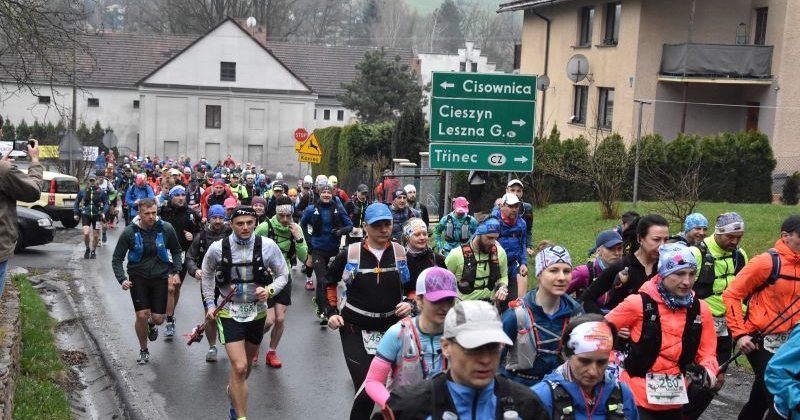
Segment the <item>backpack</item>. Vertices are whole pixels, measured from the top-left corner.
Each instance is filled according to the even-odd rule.
[[[464,263],[461,278],[458,282],[458,289],[460,293],[465,294],[472,293],[475,289],[475,282],[477,279],[477,261],[470,243],[461,244],[462,253],[464,258]],[[490,270],[487,286],[488,289],[493,290],[495,286],[496,281],[501,277],[499,260],[496,245],[493,245],[490,252],[489,262]]]
[[[346,302],[346,293],[347,287],[351,285],[358,273],[382,273],[396,271],[400,273],[401,280],[403,284],[407,284],[410,280],[410,275],[406,258],[405,250],[401,245],[394,242],[390,242],[394,251],[395,267],[384,268],[380,267],[365,269],[360,268],[361,247],[364,245],[361,241],[348,245],[347,252],[347,262],[343,271],[342,277],[337,286],[337,307],[340,311],[344,306]]]
[[[746,296],[742,301],[745,306],[743,317],[743,321],[747,321],[749,314],[749,302],[754,295],[760,292],[769,286],[774,285],[778,279],[784,279],[794,281],[800,281],[800,277],[798,277],[780,274],[781,268],[781,261],[777,251],[773,248],[771,248],[767,251],[772,259],[772,268],[769,277],[761,284]]]
[[[253,250],[253,257],[251,262],[247,262],[233,263],[230,242],[230,237],[222,239],[222,258],[217,268],[215,278],[218,286],[234,283],[254,283],[260,286],[266,286],[272,283],[272,278],[263,264],[262,245],[262,238],[256,235]],[[252,266],[253,270],[253,280],[242,280],[239,274],[238,267],[244,267],[247,266]],[[231,278],[231,267],[237,270],[237,278]]]
[[[552,409],[551,419],[556,420],[575,420],[572,397],[563,385],[559,382],[545,379],[544,381],[551,387]],[[614,388],[605,403],[606,409],[606,419],[621,420],[625,420],[623,397],[620,384],[616,382]]]
[[[644,377],[655,362],[661,349],[662,339],[661,321],[657,303],[647,293],[641,293],[643,309],[643,320],[642,331],[639,341],[635,343],[631,342],[630,352],[625,361],[625,369],[630,376]],[[692,305],[688,308],[682,336],[682,347],[680,356],[677,363],[681,372],[685,372],[688,365],[692,363],[699,347],[702,329],[699,298],[695,294],[693,298]]]
[[[422,352],[422,345],[416,328],[411,317],[406,317],[400,320],[401,328],[399,332],[398,337],[402,338],[402,346],[400,363],[392,373],[392,380],[390,388],[393,389],[402,386],[415,385],[423,381],[428,370]],[[445,371],[447,367],[447,359],[442,357],[442,371]]]
[[[702,262],[700,266],[696,281],[693,288],[698,298],[703,299],[713,295],[713,284],[717,278],[723,278],[716,275],[715,265],[716,259],[710,252],[707,246],[703,240],[697,247],[700,251],[702,256]],[[738,247],[730,256],[721,257],[721,259],[734,259],[734,268],[733,275],[738,274],[744,266],[744,259]],[[731,273],[725,273],[726,276]]]

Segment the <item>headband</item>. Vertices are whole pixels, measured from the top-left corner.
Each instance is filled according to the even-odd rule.
[[[610,327],[604,322],[598,322],[595,321],[583,323],[578,325],[571,331],[567,345],[572,350],[574,354],[579,354],[597,351],[610,353],[613,346],[613,336]]]
[[[424,221],[418,218],[413,218],[408,221],[403,228],[403,231],[406,236],[410,238],[412,235],[418,231],[427,231],[427,227]]]
[[[281,205],[277,205],[276,208],[276,214],[292,214],[293,210],[293,208],[291,204],[285,204]]]

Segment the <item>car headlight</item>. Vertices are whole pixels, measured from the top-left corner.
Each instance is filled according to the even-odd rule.
[[[37,222],[38,226],[43,227],[48,227],[52,226],[52,219],[48,218],[41,218],[43,219],[38,219]]]

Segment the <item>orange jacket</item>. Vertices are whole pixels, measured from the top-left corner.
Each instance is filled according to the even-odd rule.
[[[769,286],[754,295],[749,302],[749,315],[747,321],[744,321],[742,302],[744,298],[767,280],[773,268],[771,256],[767,253],[763,253],[752,258],[749,262],[737,275],[722,295],[727,311],[726,316],[727,324],[735,339],[747,334],[759,331],[764,331],[780,312],[784,311],[800,293],[800,281],[795,281],[779,278],[774,285]],[[800,277],[800,255],[791,250],[780,238],[775,244],[774,248],[778,253],[781,263],[780,273],[786,275]],[[775,329],[772,333],[790,332],[794,326],[800,322],[799,313]],[[787,310],[784,314],[788,315],[800,308],[800,303],[795,303],[794,307]]]
[[[664,303],[657,290],[656,285],[660,280],[660,276],[656,276],[639,288],[639,293],[646,293],[657,303],[661,322],[662,336],[661,350],[653,365],[647,372],[675,375],[681,372],[677,364],[682,350],[682,339],[687,313],[685,308],[674,311],[668,308]],[[638,342],[642,334],[643,314],[643,303],[640,295],[634,294],[629,296],[609,313],[605,317],[619,328],[629,328],[632,342]],[[702,325],[701,339],[694,362],[712,372],[717,372],[719,367],[716,357],[717,342],[713,318],[708,304],[700,299],[700,310]],[[660,411],[680,408],[682,405],[656,405],[648,403],[646,393],[646,379],[641,377],[632,377],[624,370],[621,375],[621,380],[629,385],[633,392],[636,405],[647,409]]]

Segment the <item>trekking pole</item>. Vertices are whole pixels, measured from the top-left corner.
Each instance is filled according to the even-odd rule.
[[[765,336],[770,334],[795,316],[800,314],[800,307],[784,318],[785,313],[797,303],[800,299],[800,294],[798,297],[793,300],[791,304],[781,311],[776,316],[767,326],[763,332],[756,332],[752,337],[754,344],[760,344]],[[740,348],[736,353],[719,366],[719,371],[725,370],[729,364],[743,354],[743,352]],[[780,320],[777,324],[774,323]]]
[[[204,332],[206,326],[210,320],[206,317],[204,321],[193,328],[191,334],[183,334],[183,336],[189,337],[188,346],[190,346],[195,342],[199,342],[202,340]],[[232,300],[233,296],[236,291],[236,288],[232,288],[230,292],[225,296],[223,300],[215,309],[213,313],[215,317],[219,312],[226,304]]]

